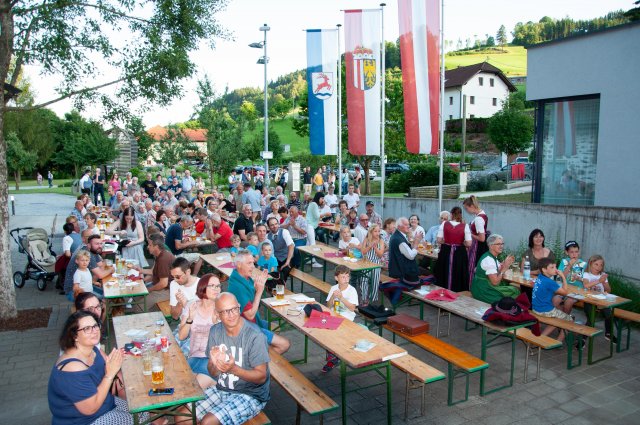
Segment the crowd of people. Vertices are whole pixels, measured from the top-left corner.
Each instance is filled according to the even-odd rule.
[[[58,261],[60,288],[77,310],[68,318],[60,339],[61,355],[52,370],[49,385],[49,402],[55,424],[132,424],[123,388],[116,385],[123,353],[116,349],[107,354],[100,349],[101,328],[105,318],[101,281],[116,270],[103,256],[104,237],[119,238],[119,256],[132,260],[149,291],[150,304],[169,299],[172,317],[179,321],[175,334],[207,398],[196,405],[200,423],[241,423],[260,412],[269,398],[268,346],[282,354],[290,348],[290,341],[272,331],[257,311],[268,280],[286,281],[292,268],[300,266],[299,246],[336,242],[343,254],[381,265],[368,276],[353,276],[345,266],[335,267],[335,283],[325,301],[353,321],[356,308],[379,303],[381,270],[394,280],[387,288],[392,305],[398,303],[403,291],[423,284],[429,265],[420,260],[425,246],[437,253],[431,281],[454,292],[470,291],[474,298],[493,304],[505,297],[518,297],[520,290],[502,280],[507,271],[519,265],[512,254],[503,258],[504,238],[489,231],[489,218],[474,196],[465,199],[461,205],[440,213],[426,232],[417,215],[385,218],[375,210],[375,202],[368,200],[360,213],[359,180],[350,184],[348,178],[341,199],[335,193],[336,174],[321,167],[313,176],[308,166],[303,173],[304,193],[287,192],[288,170],[281,170],[273,187],[265,187],[263,177],[245,170],[240,177],[231,172],[226,193],[218,187],[208,191],[200,178],[194,179],[187,170],[180,177],[174,168],[167,176],[147,174],[144,182],[129,173],[121,180],[115,171],[108,181],[99,170],[87,170],[80,181],[81,192],[64,224],[63,252]],[[582,261],[578,243],[570,240],[565,246],[565,256],[556,268],[554,253],[546,246],[543,231],[534,229],[518,268],[536,279],[532,294],[532,310],[541,315],[573,320],[572,309],[575,300],[567,297],[569,284],[610,293],[603,257],[596,255]],[[203,247],[210,252],[231,252],[236,266],[228,279],[211,273],[201,274],[203,245],[195,239],[199,235],[208,241]],[[101,230],[95,207],[106,206],[111,224]],[[329,372],[341,361],[329,351],[322,372]],[[474,218],[468,224],[463,218],[463,209]],[[607,320],[606,338],[614,338]],[[550,335],[555,329],[548,326],[543,333]]]

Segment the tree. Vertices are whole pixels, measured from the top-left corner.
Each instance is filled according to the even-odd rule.
[[[21,142],[16,133],[13,132],[8,134],[6,138],[7,144],[7,166],[9,171],[13,172],[15,179],[15,186],[16,190],[19,190],[19,185],[22,172],[27,172],[32,171],[35,167],[38,159],[36,153],[25,150]]]
[[[142,119],[139,117],[132,117],[128,122],[125,129],[130,132],[137,141],[138,149],[138,164],[144,164],[149,156],[151,155],[151,148],[155,141],[151,135],[146,132]]]
[[[155,103],[167,104],[183,92],[182,82],[196,71],[190,52],[198,48],[203,40],[212,45],[217,37],[227,35],[214,16],[226,5],[226,0],[202,0],[149,2],[144,0],[111,0],[92,2],[34,0],[30,1],[0,0],[0,81],[15,85],[25,65],[36,65],[45,73],[60,76],[59,97],[25,108],[38,109],[64,99],[72,99],[75,107],[80,110],[89,103],[102,106],[105,118],[115,120],[127,117],[131,103],[138,103],[148,107]],[[17,314],[12,276],[8,228],[8,194],[6,161],[7,145],[4,136],[4,115],[6,111],[26,107],[8,105],[11,99],[6,95],[0,105],[0,318],[14,318]],[[109,35],[118,33],[121,37],[111,39]],[[105,87],[114,90],[113,94],[105,92]],[[10,76],[9,69],[11,63],[15,64]]]
[[[256,121],[258,117],[256,108],[255,104],[249,101],[243,101],[243,102],[240,108],[240,114],[241,120],[246,126],[249,131],[254,131],[256,127]]]
[[[491,141],[500,151],[504,152],[509,156],[528,149],[531,145],[534,129],[534,122],[532,117],[524,112],[511,109],[504,108],[489,119],[488,130],[488,134]]]
[[[292,107],[292,103],[291,100],[287,99],[281,94],[277,94],[273,96],[270,102],[270,107],[269,116],[271,117],[284,119]]]
[[[298,136],[303,137],[309,137],[308,102],[308,91],[306,90],[300,94],[300,96],[298,104],[299,108],[298,113],[298,117],[295,117],[292,121],[292,127]]]
[[[243,149],[239,149],[238,146],[242,135],[239,127],[229,114],[225,109],[219,110],[211,109],[207,111],[207,117],[206,121],[210,124],[207,128],[207,156],[210,172],[211,170],[211,185],[214,186],[214,176],[217,172],[221,177],[232,169],[241,158],[243,154]]]
[[[490,47],[494,47],[495,45],[495,41],[494,37],[490,36],[488,36],[485,43],[485,46]]]
[[[174,125],[167,127],[167,134],[162,137],[153,144],[151,149],[151,153],[155,161],[164,165],[165,167],[170,168],[176,165],[180,161],[184,159],[189,152],[196,152],[198,149],[192,141],[184,135],[180,128]]]
[[[508,42],[507,38],[506,29],[504,25],[501,25],[497,33],[496,38],[497,42],[504,51],[504,47]]]

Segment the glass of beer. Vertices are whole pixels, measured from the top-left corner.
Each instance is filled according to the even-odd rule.
[[[284,298],[285,289],[284,285],[280,284],[279,284],[277,285],[276,286],[276,299],[279,300],[283,300]]]
[[[161,355],[153,357],[152,362],[152,374],[151,372],[152,380],[152,385],[159,385],[164,383],[164,368],[163,359]]]
[[[151,342],[147,341],[143,346],[142,356],[143,368],[143,375],[148,376],[152,374],[152,359],[153,355],[152,348],[155,349],[155,346],[152,347]]]

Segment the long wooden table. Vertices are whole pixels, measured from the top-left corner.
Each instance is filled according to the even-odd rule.
[[[216,253],[214,254],[210,254],[202,255],[201,257],[203,260],[228,277],[229,277],[235,268],[233,267],[220,267],[227,263],[231,263],[234,261],[229,253]]]
[[[443,310],[476,324],[481,326],[482,330],[481,353],[480,359],[487,361],[487,352],[489,348],[505,343],[501,338],[506,337],[510,339],[511,345],[511,359],[509,383],[490,390],[485,390],[485,379],[486,369],[481,370],[480,375],[480,395],[483,396],[512,386],[514,378],[516,337],[516,330],[533,324],[533,322],[527,323],[508,325],[504,325],[493,322],[488,322],[482,319],[483,315],[491,305],[468,296],[459,294],[457,299],[449,302],[445,301],[432,300],[425,297],[425,294],[415,290],[404,293],[408,296],[421,301],[420,306],[420,319],[424,318],[424,304],[428,304],[438,309],[438,322],[435,336],[439,336],[440,311]],[[425,287],[430,291],[441,291],[443,288],[433,285]],[[490,331],[494,336],[489,338]]]
[[[142,358],[129,355],[125,355],[122,366],[122,370],[126,392],[129,410],[134,416],[134,424],[140,424],[139,417],[140,412],[149,412],[151,417],[146,423],[150,423],[154,420],[164,415],[190,417],[193,424],[197,423],[195,415],[195,402],[204,399],[204,394],[173,335],[169,326],[161,312],[151,312],[133,315],[114,317],[113,322],[117,346],[121,348],[127,343],[131,342],[131,338],[125,334],[132,329],[146,330],[153,338],[157,320],[164,322],[161,335],[167,337],[170,345],[167,353],[160,353],[164,358],[164,369],[165,381],[159,387],[168,388],[174,388],[174,394],[162,396],[148,396],[149,389],[157,387],[151,383],[151,376],[144,376]],[[186,403],[191,403],[191,414],[178,412],[178,408]]]
[[[364,258],[359,259],[356,261],[352,261],[352,259],[345,259],[342,255],[335,257],[336,256],[326,257],[325,254],[335,255],[339,253],[339,249],[320,242],[316,242],[316,244],[297,247],[302,256],[300,269],[303,270],[305,262],[305,257],[310,256],[322,261],[323,267],[323,281],[326,281],[327,262],[336,266],[339,265],[344,265],[351,271],[353,275],[368,275],[373,270],[381,268],[381,264],[378,264]]]
[[[336,330],[332,330],[304,327],[307,318],[303,311],[298,315],[288,314],[288,311],[295,310],[298,305],[290,298],[296,295],[285,295],[285,299],[290,301],[290,305],[278,306],[272,306],[271,302],[276,301],[276,298],[267,298],[260,300],[264,306],[291,325],[303,334],[305,339],[305,357],[302,361],[307,362],[308,338],[323,348],[333,353],[341,360],[340,368],[342,423],[346,424],[347,403],[346,396],[349,391],[346,383],[349,376],[356,375],[371,371],[375,371],[384,377],[387,388],[387,421],[390,425],[392,421],[392,404],[390,360],[406,355],[407,351],[374,333],[346,319],[340,325]],[[365,339],[376,344],[373,348],[366,352],[361,352],[354,350],[357,340]],[[338,314],[332,312],[332,316]],[[379,371],[384,368],[384,372]],[[351,368],[348,372],[347,367]]]
[[[608,297],[604,299],[595,298],[596,293],[592,292],[580,287],[572,285],[568,285],[569,291],[568,297],[576,299],[596,307],[591,310],[588,317],[590,323],[595,324],[596,309],[611,308],[611,317],[610,324],[613,333],[614,309],[617,307],[631,302],[631,300],[617,296]],[[535,279],[524,279],[521,274],[508,274],[502,278],[513,286],[520,287],[533,288]],[[598,359],[593,359],[594,338],[590,337],[588,340],[588,354],[587,359],[589,365],[593,364],[612,357],[614,350],[613,336],[609,339],[609,354]]]
[[[146,302],[146,298],[149,293],[147,288],[142,280],[137,281],[135,285],[131,286],[127,286],[123,289],[120,288],[115,277],[110,276],[103,279],[103,286],[102,286],[105,303],[107,334],[107,347],[110,348],[110,320],[112,317],[112,313],[115,308],[125,306],[128,304],[135,305],[141,305],[144,313],[147,309]],[[127,298],[131,298],[134,300],[130,303],[127,303]]]

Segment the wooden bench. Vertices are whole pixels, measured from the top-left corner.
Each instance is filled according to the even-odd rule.
[[[260,413],[252,418],[245,422],[244,423],[243,425],[269,425],[272,423],[263,411],[260,412]]]
[[[379,329],[382,334],[382,327],[393,333],[393,340],[394,344],[396,335],[422,348],[436,356],[446,361],[448,365],[448,404],[451,405],[467,400],[469,391],[469,377],[471,373],[474,373],[489,367],[488,363],[454,346],[426,333],[414,336],[408,335],[393,329],[388,325],[384,325]],[[453,401],[453,389],[454,379],[460,375],[464,375],[466,379],[466,385],[465,398],[457,401]]]
[[[300,424],[301,408],[305,410],[309,415],[313,416],[320,415],[320,423],[323,422],[323,414],[338,408],[338,404],[321,391],[317,386],[310,381],[295,367],[287,360],[271,348],[269,348],[270,361],[269,368],[272,378],[297,402],[296,424]]]
[[[424,186],[422,187],[410,187],[409,197],[414,198],[439,198],[439,186]],[[443,192],[442,193],[444,199],[458,199],[460,195],[460,185],[455,184],[453,185],[442,185]]]
[[[160,301],[156,303],[157,306],[162,313],[168,321],[174,320],[171,314],[171,308],[169,300],[163,300],[165,301]]]
[[[555,327],[563,330],[567,336],[566,340],[567,344],[567,368],[571,369],[582,364],[582,355],[583,349],[582,344],[577,344],[578,354],[578,364],[574,366],[572,359],[573,357],[574,334],[580,335],[584,337],[591,338],[596,336],[602,333],[603,331],[589,326],[578,324],[574,322],[562,319],[542,316],[531,312],[531,314],[537,318],[540,323]]]
[[[528,364],[530,351],[532,347],[537,348],[537,363],[536,376],[535,380],[539,380],[541,357],[542,349],[547,350],[558,348],[562,346],[562,342],[547,336],[542,335],[538,336],[534,335],[530,329],[526,328],[520,328],[516,330],[516,336],[519,340],[523,341],[527,348],[525,357],[524,374],[524,383],[528,383]]]
[[[405,404],[405,410],[404,415],[406,420],[408,416],[409,396],[410,389],[421,389],[421,416],[425,416],[425,390],[426,384],[444,379],[445,377],[444,373],[423,362],[415,357],[408,354],[391,360],[391,364],[402,371],[406,373]]]
[[[615,308],[613,313],[616,320],[617,330],[617,337],[618,341],[617,346],[617,352],[625,351],[629,349],[630,344],[631,330],[631,325],[633,322],[640,323],[640,314],[633,312],[616,308]],[[622,331],[625,327],[627,331],[626,343],[626,347],[622,350]]]
[[[330,291],[332,285],[326,282],[319,278],[295,268],[292,268],[289,275],[291,278],[291,290],[294,291],[293,282],[293,277],[301,281],[301,288],[300,292],[304,292],[303,288],[305,283],[313,287],[319,291],[324,294],[328,294]]]

